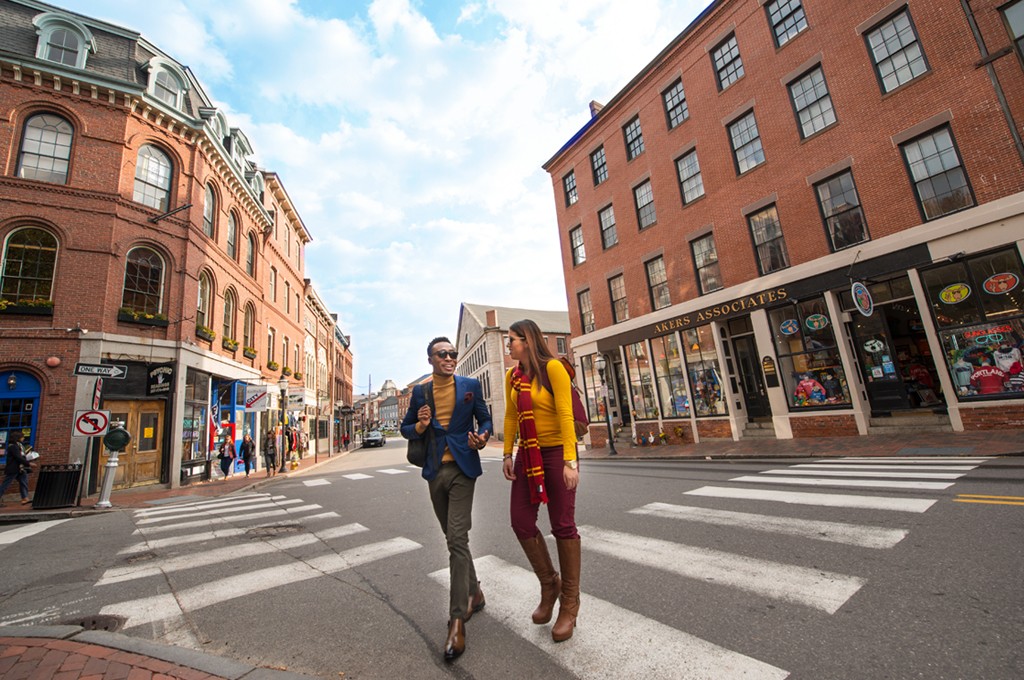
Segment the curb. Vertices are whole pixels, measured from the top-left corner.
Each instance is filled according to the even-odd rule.
[[[0,637],[13,638],[36,638],[55,639],[95,645],[151,658],[192,669],[230,680],[307,680],[313,676],[255,666],[198,651],[130,637],[122,634],[104,631],[86,630],[79,626],[56,625],[52,626],[0,626]]]

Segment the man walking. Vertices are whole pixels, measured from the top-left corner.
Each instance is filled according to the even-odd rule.
[[[465,622],[486,604],[477,578],[469,546],[475,481],[482,473],[479,454],[493,431],[491,417],[478,380],[455,375],[458,353],[447,337],[437,337],[427,347],[428,361],[433,368],[432,383],[413,387],[409,407],[401,426],[401,433],[407,440],[428,437],[427,457],[421,474],[427,481],[433,509],[445,535],[449,552],[450,576],[449,630],[444,647],[444,659],[451,662],[465,650]]]

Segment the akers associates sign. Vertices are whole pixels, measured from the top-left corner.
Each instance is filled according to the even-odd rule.
[[[722,320],[749,312],[769,305],[787,300],[790,296],[784,287],[765,291],[728,302],[703,308],[691,313],[684,314],[655,325],[654,330],[655,335],[662,334],[677,330],[705,324],[717,320]]]

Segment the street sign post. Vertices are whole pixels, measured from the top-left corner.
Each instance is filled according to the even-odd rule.
[[[110,410],[84,410],[82,411],[77,411],[74,423],[73,435],[89,437],[103,435],[107,432],[110,421]]]
[[[93,411],[99,408],[101,403],[103,383],[103,378],[99,376],[96,380],[94,390],[92,405]]]
[[[74,373],[77,376],[96,376],[115,379],[125,379],[128,370],[126,365],[113,365],[76,363]]]

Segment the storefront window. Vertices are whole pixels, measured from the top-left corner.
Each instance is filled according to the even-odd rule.
[[[721,371],[710,324],[683,330],[684,352],[694,406],[696,416],[711,416],[727,414],[727,407],[722,394]]]
[[[675,418],[689,416],[690,408],[680,349],[675,334],[651,339],[651,343],[658,394],[663,414],[665,418]]]
[[[595,366],[595,355],[587,355],[582,358],[583,387],[589,419],[593,422],[599,421],[604,423],[605,417],[604,399],[601,397],[599,376]]]
[[[628,374],[632,399],[632,406],[634,418],[638,420],[659,418],[654,391],[650,362],[643,342],[638,342],[627,346]]]
[[[185,396],[183,412],[182,447],[182,459],[183,463],[190,461],[207,461],[207,451],[209,380],[209,375],[189,368],[186,373]],[[193,476],[191,472],[186,476]]]
[[[937,323],[941,329],[939,333],[950,374],[959,396],[966,399],[991,397],[1024,396],[1024,372],[1021,359],[1024,348],[1024,276],[1019,256],[1013,248],[973,257],[922,272],[922,276]]]
[[[770,310],[769,319],[775,340],[779,363],[779,370],[792,407],[798,409],[821,407],[847,406],[851,404],[848,386],[837,348],[832,323],[823,298],[815,298],[795,304]]]

